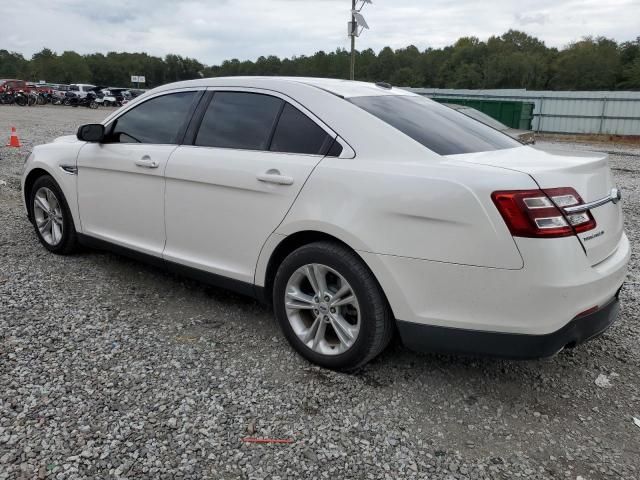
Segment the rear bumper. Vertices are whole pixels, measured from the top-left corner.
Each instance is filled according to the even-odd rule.
[[[549,357],[568,347],[572,347],[598,336],[610,327],[617,318],[619,307],[618,295],[594,312],[577,317],[555,332],[541,335],[534,335],[472,330],[435,326],[397,320],[398,329],[404,345],[412,350],[445,353],[456,353],[482,355],[516,359],[529,359]]]
[[[630,246],[627,237],[623,235],[617,248],[606,260],[596,265],[591,265],[575,237],[568,237],[541,242],[536,239],[518,239],[518,247],[525,260],[524,268],[517,270],[477,267],[360,252],[382,286],[396,319],[417,324],[452,329],[540,336],[551,334],[561,330],[578,315],[597,306],[601,308],[614,298],[624,281],[630,256]]]

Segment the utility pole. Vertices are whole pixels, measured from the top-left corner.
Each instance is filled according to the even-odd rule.
[[[355,79],[355,39],[357,32],[357,26],[356,19],[354,14],[356,7],[356,0],[352,0],[351,17],[351,30],[350,34],[351,38],[351,51],[350,74],[350,79],[353,80]]]
[[[351,20],[348,25],[348,34],[351,40],[351,49],[350,72],[350,79],[355,80],[355,39],[361,34],[364,29],[368,29],[369,27],[366,21],[360,12],[366,4],[371,4],[373,0],[351,0]],[[359,8],[357,8],[357,2],[362,2]]]

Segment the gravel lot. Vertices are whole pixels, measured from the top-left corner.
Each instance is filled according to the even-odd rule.
[[[603,145],[560,145],[565,148],[609,149],[616,179],[625,192],[626,228],[635,249],[619,322],[601,338],[549,360],[522,362],[415,354],[396,344],[357,375],[345,375],[317,369],[294,354],[280,335],[268,309],[248,299],[184,279],[108,253],[89,251],[68,258],[49,254],[39,244],[22,210],[18,177],[29,146],[74,132],[78,124],[102,119],[108,112],[81,108],[0,106],[0,135],[8,135],[10,126],[16,126],[24,147],[17,151],[0,146],[0,478],[221,478],[280,479],[291,478],[570,479],[640,479],[640,428],[633,423],[633,416],[640,418],[639,264],[640,226],[640,148]],[[245,436],[294,440],[291,444],[249,444],[242,441]]]

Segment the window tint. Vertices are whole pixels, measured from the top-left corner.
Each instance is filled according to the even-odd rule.
[[[389,95],[385,96],[353,97],[350,101],[399,130],[431,150],[441,155],[449,155],[488,151],[519,147],[520,143],[497,131],[450,108],[419,96]]]
[[[275,131],[270,149],[271,151],[292,153],[311,154],[317,154],[321,153],[325,142],[329,143],[329,135],[313,121],[297,109],[289,104],[286,104],[282,112]]]
[[[185,120],[196,95],[196,92],[181,92],[157,97],[145,102],[126,113],[117,119],[112,134],[113,140],[117,142],[128,143],[177,144],[177,136]]]
[[[343,148],[341,144],[336,140],[334,140],[332,145],[327,153],[328,158],[329,157],[338,157],[342,154]]]
[[[268,148],[272,130],[283,103],[280,99],[267,95],[239,92],[216,92],[205,114],[194,144],[201,146],[257,150],[264,150]]]

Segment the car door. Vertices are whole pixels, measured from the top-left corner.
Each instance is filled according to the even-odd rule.
[[[106,126],[107,135],[104,143],[89,143],[83,146],[77,160],[78,203],[83,234],[152,255],[161,257],[165,242],[164,201],[165,186],[164,171],[168,160],[184,134],[185,126],[202,91],[181,91],[161,94],[133,107]]]
[[[167,241],[163,257],[167,260],[247,283],[253,283],[253,275],[259,253],[266,240],[283,219],[309,175],[333,144],[336,135],[301,106],[292,104],[273,92],[267,94],[256,91],[219,90],[207,93],[211,98],[208,105],[204,102],[199,128],[193,132],[192,145],[181,145],[167,164],[165,205]]]

